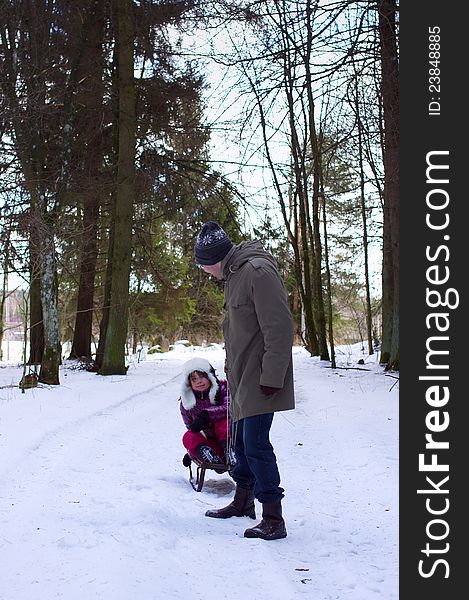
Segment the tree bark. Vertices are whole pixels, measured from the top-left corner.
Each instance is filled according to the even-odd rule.
[[[1,294],[0,299],[0,362],[3,358],[2,344],[3,342],[5,322],[4,319],[4,314],[7,298],[9,294],[8,289],[9,254],[10,232],[9,230],[5,232],[5,239],[1,239],[4,244],[3,253],[3,262],[2,266],[3,272],[3,277]]]
[[[95,360],[94,370],[99,373],[103,365],[105,350],[107,333],[109,321],[111,298],[112,268],[113,264],[112,260],[114,249],[114,225],[115,221],[114,217],[115,211],[115,199],[113,196],[113,208],[109,234],[106,271],[104,288],[104,292],[98,344]]]
[[[363,150],[363,130],[360,112],[359,93],[358,78],[354,64],[355,76],[355,110],[357,122],[358,134],[359,174],[360,172],[360,206],[363,229],[362,238],[363,242],[365,286],[366,306],[367,339],[368,347],[368,354],[371,355],[374,353],[373,347],[372,326],[371,299],[370,289],[369,270],[368,238],[367,217],[365,195],[365,180]]]
[[[317,356],[319,352],[312,308],[312,293],[310,281],[310,268],[309,261],[310,255],[307,242],[306,225],[306,220],[304,216],[304,203],[300,195],[303,188],[301,174],[298,173],[298,163],[295,159],[293,148],[297,146],[296,131],[295,127],[291,128],[291,138],[293,169],[292,178],[295,182],[295,191],[292,190],[293,182],[290,187],[289,194],[290,216],[288,213],[272,155],[270,151],[265,114],[259,92],[248,72],[244,71],[256,100],[259,113],[261,129],[266,156],[268,162],[282,215],[287,232],[287,237],[294,254],[294,270],[297,287],[301,301],[301,313],[300,335],[303,336],[303,320],[304,322],[304,340],[305,346],[312,356]],[[294,221],[293,232],[290,223],[292,215]],[[306,239],[306,247],[302,242]],[[305,231],[302,236],[302,227]],[[287,86],[286,81],[282,85]]]
[[[129,296],[129,284],[132,248],[132,232],[133,210],[135,195],[135,148],[136,126],[135,103],[134,60],[133,46],[134,42],[134,20],[131,0],[117,0],[119,64],[119,143],[114,244],[112,260],[112,275],[109,317],[102,367],[98,373],[105,375],[126,373],[125,358],[125,348],[127,336]]]
[[[43,316],[41,296],[41,276],[39,262],[39,239],[36,226],[32,226],[30,232],[29,246],[30,280],[29,302],[30,304],[29,312],[30,324],[30,331],[29,335],[30,341],[30,351],[28,365],[40,364],[44,351],[44,331]]]
[[[41,362],[39,377],[39,382],[55,385],[59,385],[59,367],[61,360],[61,349],[59,336],[58,315],[57,279],[54,236],[52,228],[48,223],[44,223],[44,227],[42,228],[41,255],[42,259],[41,264],[42,269],[41,276],[41,297],[44,319],[44,350]]]
[[[306,170],[306,148],[302,148],[299,139],[298,131],[295,120],[295,109],[293,93],[294,89],[294,76],[289,47],[285,37],[285,42],[283,83],[288,107],[288,117],[291,139],[290,145],[293,164],[293,172],[295,184],[295,194],[297,198],[300,251],[301,260],[300,271],[302,275],[302,284],[300,288],[305,324],[305,347],[314,356],[321,354],[317,325],[318,320],[314,313],[318,305],[317,290],[314,284],[314,274],[317,268],[315,251],[312,238],[309,234],[309,201]]]
[[[378,4],[379,16],[379,29],[381,49],[381,68],[382,82],[381,86],[383,102],[384,128],[385,147],[384,152],[384,219],[387,230],[385,235],[386,251],[391,263],[387,266],[390,270],[383,279],[383,285],[390,286],[392,281],[392,288],[383,290],[383,296],[388,296],[390,304],[383,316],[383,328],[390,329],[390,337],[389,346],[383,346],[383,353],[385,357],[389,354],[387,369],[399,369],[399,106],[398,83],[398,57],[396,35],[396,16],[397,6],[394,0],[380,0]],[[391,319],[391,325],[384,321]]]
[[[45,50],[47,45],[48,13],[38,16],[32,7],[25,11],[22,26],[29,31],[30,35],[21,37],[21,42],[15,45],[19,24],[18,15],[12,6],[10,12],[5,11],[5,25],[0,31],[4,61],[2,66],[1,81],[2,90],[10,111],[11,124],[15,146],[24,179],[24,185],[30,197],[28,241],[29,251],[30,285],[30,323],[31,323],[29,364],[40,364],[44,349],[44,339],[43,316],[41,300],[41,284],[40,221],[38,213],[38,203],[42,188],[42,176],[44,169],[44,138],[42,131],[41,115],[45,104],[45,82],[39,74],[43,73]],[[27,90],[27,102],[25,107],[21,107],[17,93],[17,81],[19,76],[18,55],[26,54],[29,58],[25,65],[20,65],[24,67]],[[30,24],[34,22],[35,28]]]
[[[305,81],[307,96],[307,120],[309,128],[309,136],[313,166],[312,205],[312,245],[314,254],[313,271],[313,282],[316,301],[316,326],[320,360],[330,360],[327,344],[325,307],[324,303],[322,281],[322,245],[320,231],[320,204],[319,200],[320,190],[320,184],[322,180],[322,165],[321,146],[319,142],[315,121],[315,111],[310,64],[311,64],[312,41],[313,37],[312,24],[313,15],[312,2],[308,0],[306,4],[306,22],[307,34],[306,53],[304,57],[305,72],[306,76]]]
[[[323,186],[321,182],[321,191],[323,223],[324,237],[324,254],[326,277],[327,301],[328,323],[328,328],[330,351],[331,368],[336,368],[336,361],[334,337],[333,318],[333,307],[332,292],[330,268],[329,260],[328,241],[326,203]]]
[[[83,180],[83,220],[80,274],[77,302],[77,309],[70,358],[85,358],[91,360],[92,329],[94,310],[94,294],[96,267],[98,252],[97,238],[100,197],[102,190],[100,173],[103,163],[103,134],[102,130],[103,114],[103,97],[104,93],[103,78],[104,62],[103,58],[104,6],[98,2],[95,11],[95,17],[90,27],[87,44],[84,49],[82,64],[79,74],[79,79],[84,78],[85,82],[81,87],[78,94],[78,101],[82,108],[77,116],[77,129],[89,131],[89,140],[83,156],[81,173]]]
[[[94,287],[98,249],[97,244],[97,226],[99,211],[98,199],[94,197],[85,200],[83,222],[83,243],[80,270],[80,277],[77,302],[77,309],[72,346],[69,358],[81,358],[92,359],[91,349],[92,328],[94,309]]]

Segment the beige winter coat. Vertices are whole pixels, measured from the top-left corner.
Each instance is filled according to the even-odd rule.
[[[225,317],[223,326],[226,354],[225,370],[229,384],[231,399],[231,416],[234,421],[250,416],[294,408],[293,370],[292,365],[293,323],[283,283],[277,269],[274,258],[256,240],[235,245],[222,262],[223,276],[225,280]],[[282,388],[271,396],[263,394],[259,385]]]

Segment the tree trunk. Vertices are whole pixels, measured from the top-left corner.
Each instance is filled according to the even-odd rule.
[[[118,18],[119,82],[119,146],[116,203],[114,249],[113,247],[111,293],[108,325],[104,353],[103,364],[100,370],[100,375],[126,374],[125,357],[125,347],[127,336],[129,296],[129,284],[132,248],[132,231],[133,209],[135,194],[135,145],[136,127],[135,104],[134,61],[133,45],[134,39],[134,18],[132,8],[132,0],[117,0]]]
[[[314,168],[313,193],[312,202],[312,226],[315,258],[313,276],[315,295],[317,300],[316,315],[316,324],[319,353],[321,360],[329,360],[329,354],[327,346],[325,309],[324,302],[322,282],[322,245],[320,233],[320,218],[319,214],[320,210],[319,199],[319,183],[321,179],[321,172],[319,150],[317,142],[313,144],[316,148],[316,155],[313,156]],[[317,136],[314,130],[310,132],[311,137]]]
[[[29,310],[30,324],[30,331],[29,335],[30,341],[30,351],[28,365],[40,364],[44,350],[44,333],[43,316],[41,296],[41,277],[39,263],[39,250],[38,246],[39,242],[34,231],[30,231],[29,250],[30,272],[30,283],[29,300],[30,306]]]
[[[103,74],[104,64],[103,59],[104,9],[103,3],[97,2],[95,16],[91,24],[87,43],[83,50],[82,65],[79,70],[79,79],[84,78],[86,83],[78,88],[77,99],[82,108],[77,115],[77,129],[90,131],[90,140],[82,161],[83,165],[81,171],[84,182],[82,251],[81,252],[80,277],[77,302],[77,310],[70,358],[83,358],[91,359],[92,328],[94,311],[94,294],[96,265],[98,253],[97,236],[100,199],[101,170],[103,163]]]
[[[303,211],[299,192],[303,187],[301,183],[301,177],[298,173],[298,161],[295,162],[292,149],[293,169],[293,174],[295,181],[295,192],[289,191],[290,208],[294,219],[294,232],[290,225],[290,217],[287,213],[286,205],[269,145],[265,115],[259,92],[254,82],[248,73],[244,71],[255,97],[259,112],[260,122],[263,139],[264,148],[274,184],[287,233],[288,239],[294,254],[294,268],[295,278],[302,305],[302,317],[304,317],[304,343],[308,351],[314,356],[319,354],[315,327],[312,309],[312,294],[310,282],[309,253],[308,247],[303,245],[302,239],[308,240],[306,234],[302,238],[299,212]],[[291,127],[292,146],[298,143],[295,137],[296,129]],[[301,323],[300,328],[300,334],[303,335],[303,328]],[[282,85],[287,86],[286,80]],[[303,227],[305,224],[305,219],[303,219]],[[286,75],[286,65],[284,73]]]
[[[39,377],[39,382],[55,385],[59,385],[59,367],[61,360],[61,355],[59,333],[58,306],[57,291],[57,276],[55,258],[54,236],[51,228],[48,224],[44,224],[43,230],[41,256],[42,257],[41,298],[43,308],[44,320],[44,350],[40,368]]]
[[[98,250],[97,245],[97,225],[99,210],[97,198],[93,197],[85,201],[83,221],[83,242],[77,305],[77,309],[72,346],[69,358],[84,358],[91,359],[91,349],[92,327],[94,308],[94,285]]]
[[[306,147],[301,148],[295,118],[295,110],[293,94],[294,86],[294,76],[293,67],[290,61],[290,49],[286,48],[284,62],[284,79],[283,84],[287,100],[288,110],[288,117],[291,139],[290,143],[295,185],[295,193],[298,199],[298,217],[301,258],[302,281],[301,292],[305,324],[305,346],[312,356],[320,354],[321,349],[318,342],[317,321],[313,310],[317,307],[317,292],[312,279],[316,270],[314,247],[310,243],[311,238],[308,234],[309,213],[308,206],[309,199],[308,194],[306,170]]]
[[[328,320],[328,327],[330,351],[331,368],[336,368],[335,346],[334,342],[333,321],[333,312],[332,291],[330,269],[329,261],[328,242],[326,210],[326,204],[323,186],[321,183],[322,212],[323,216],[324,242],[324,255],[326,275],[327,302]]]
[[[314,258],[312,262],[313,268],[312,276],[314,295],[316,302],[316,331],[320,360],[330,360],[327,344],[326,321],[322,282],[322,245],[320,231],[320,204],[319,200],[320,190],[320,183],[322,179],[322,166],[321,147],[319,143],[315,120],[315,109],[310,66],[312,41],[313,36],[312,29],[313,12],[311,0],[306,3],[306,24],[307,34],[306,53],[303,60],[305,68],[305,83],[307,95],[307,112],[306,119],[309,130],[308,135],[313,165],[312,206],[312,214],[309,218],[312,240],[311,245]]]
[[[60,155],[59,172],[56,180],[54,193],[49,206],[45,191],[40,192],[38,207],[41,214],[41,266],[42,270],[41,287],[41,296],[44,320],[44,335],[45,341],[44,350],[39,377],[40,381],[51,384],[59,384],[59,366],[61,362],[61,346],[59,336],[58,297],[57,271],[55,253],[55,233],[57,213],[63,205],[69,185],[72,150],[74,135],[74,96],[76,92],[80,67],[82,63],[84,50],[91,25],[95,18],[95,11],[97,0],[91,0],[80,31],[79,41],[71,65],[70,71],[65,90],[63,114],[64,119],[59,141]]]
[[[365,179],[363,153],[363,131],[360,113],[358,78],[355,70],[355,111],[357,120],[358,134],[358,139],[360,183],[360,205],[363,229],[362,240],[363,238],[364,266],[365,284],[366,306],[367,339],[368,343],[368,354],[371,355],[374,353],[373,347],[372,326],[371,301],[370,291],[369,270],[368,239],[367,220],[365,196]]]
[[[3,277],[1,294],[0,299],[0,362],[3,358],[3,353],[2,348],[4,332],[4,327],[5,323],[4,318],[4,314],[6,302],[8,295],[8,281],[9,259],[9,251],[8,247],[9,241],[9,232],[7,233],[8,237],[5,241],[4,257],[3,266]]]
[[[102,309],[102,313],[99,328],[99,337],[94,366],[94,371],[99,373],[103,365],[110,309],[113,259],[115,230],[116,198],[116,189],[111,196],[111,204],[106,269]],[[117,181],[117,164],[119,152],[119,129],[118,125],[119,113],[119,50],[116,43],[114,47],[112,69],[112,83],[111,102],[113,118],[112,141],[113,154],[114,176]],[[118,34],[117,23],[114,19],[114,26],[116,39],[118,39]]]
[[[113,198],[113,207],[109,235],[106,272],[105,278],[103,304],[102,307],[102,314],[100,322],[100,326],[98,346],[96,353],[94,370],[99,373],[103,365],[107,333],[109,320],[111,297],[112,269],[112,261],[114,245],[114,226],[115,202],[115,198]]]
[[[390,360],[391,352],[393,325],[393,306],[394,298],[393,275],[393,261],[391,245],[391,232],[389,211],[387,203],[385,203],[383,213],[383,249],[382,253],[383,257],[382,266],[382,322],[381,345],[380,363],[384,365],[388,364]]]
[[[390,347],[382,349],[385,353],[389,352],[388,369],[399,369],[399,363],[399,107],[398,84],[398,58],[396,36],[396,16],[397,6],[393,0],[380,0],[378,5],[379,15],[379,27],[381,50],[382,95],[383,101],[385,151],[384,152],[384,187],[385,219],[388,229],[388,250],[392,261],[390,265],[392,276],[392,291],[383,289],[383,296],[389,294],[390,301],[392,300],[392,325],[385,324],[391,331]],[[391,281],[391,275],[382,281],[388,285]],[[385,318],[390,319],[391,305]],[[383,329],[385,316],[383,311]]]
[[[42,123],[40,117],[45,104],[45,85],[43,77],[36,75],[43,72],[43,58],[46,54],[48,26],[44,27],[43,23],[35,11],[36,7],[28,6],[24,16],[23,27],[30,33],[21,37],[22,44],[20,49],[9,42],[17,37],[17,16],[14,11],[8,15],[6,11],[4,26],[0,31],[4,59],[2,75],[0,81],[3,93],[12,115],[12,127],[14,142],[24,178],[24,184],[30,198],[28,241],[29,251],[30,285],[30,351],[29,364],[39,364],[42,360],[44,344],[43,315],[41,301],[41,236],[38,230],[40,226],[40,218],[37,213],[44,167],[44,137],[42,133]],[[21,106],[17,93],[17,58],[19,52],[24,52],[32,57],[25,65],[27,93],[26,107]],[[46,13],[43,13],[44,21],[48,22]],[[35,23],[34,28],[29,23]]]
[[[314,273],[315,266],[311,267],[311,247],[308,242],[309,238],[307,234],[306,213],[305,202],[307,202],[307,195],[306,198],[300,198],[300,224],[301,254],[303,266],[303,285],[301,289],[303,290],[302,299],[305,323],[305,335],[306,349],[310,352],[312,356],[316,356],[320,354],[316,325],[316,320],[314,319],[313,306],[313,297],[314,295],[311,274]]]

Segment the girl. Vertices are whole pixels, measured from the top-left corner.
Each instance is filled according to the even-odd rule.
[[[180,409],[183,421],[188,429],[182,439],[183,445],[187,450],[190,458],[196,458],[205,463],[234,465],[234,451],[228,448],[229,419],[228,414],[228,389],[226,380],[219,380],[215,374],[215,370],[208,360],[201,358],[192,358],[184,364],[182,369],[183,379],[180,401]]]

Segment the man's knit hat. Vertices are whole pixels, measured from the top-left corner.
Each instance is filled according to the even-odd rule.
[[[233,244],[221,226],[216,221],[209,221],[204,224],[197,237],[195,247],[195,259],[197,264],[202,265],[213,265],[224,259],[226,255],[233,246]]]

